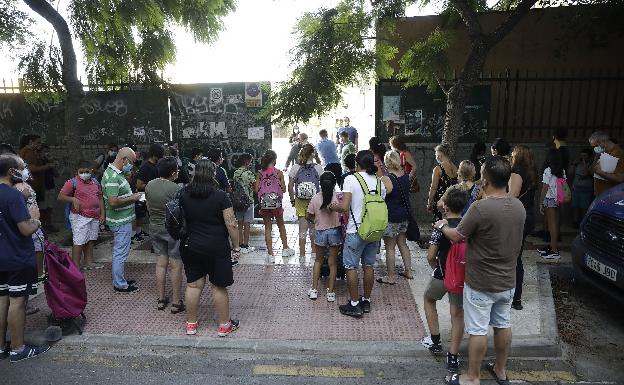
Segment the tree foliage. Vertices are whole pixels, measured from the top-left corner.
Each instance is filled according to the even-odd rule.
[[[29,28],[32,21],[27,14],[17,8],[17,0],[0,0],[0,48],[4,48],[11,52],[17,46],[25,44],[27,39],[30,35]]]

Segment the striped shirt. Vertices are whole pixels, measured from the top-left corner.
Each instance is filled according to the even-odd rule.
[[[108,226],[120,226],[132,222],[135,218],[135,212],[134,203],[132,202],[122,206],[112,207],[108,201],[109,197],[123,198],[131,196],[133,194],[129,184],[122,172],[111,163],[105,171],[101,182],[106,214],[106,222]]]

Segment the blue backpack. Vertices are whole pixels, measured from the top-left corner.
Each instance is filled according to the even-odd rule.
[[[71,230],[71,224],[69,218],[71,211],[72,204],[70,203],[66,203],[65,206],[64,212],[65,224],[65,228],[69,230]],[[76,191],[77,183],[76,177],[72,177],[70,180],[72,184],[72,196],[74,196]],[[95,184],[99,186],[100,184],[96,178],[92,177],[91,179]]]

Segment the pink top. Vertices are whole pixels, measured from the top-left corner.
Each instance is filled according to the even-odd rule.
[[[73,191],[72,180],[67,180],[60,191],[64,195],[72,197],[74,196],[80,201],[80,209],[77,214],[90,218],[100,218],[100,206],[102,197],[100,185],[91,180],[90,179],[87,183],[77,176],[73,178],[76,180],[76,188],[75,192]],[[72,207],[72,212],[74,212]]]
[[[339,213],[330,211],[327,208],[321,209],[320,208],[323,202],[322,192],[319,192],[312,198],[309,204],[308,209],[308,213],[315,215],[315,230],[325,230],[335,228],[341,226],[340,217]],[[332,202],[338,203],[337,192],[334,192]]]

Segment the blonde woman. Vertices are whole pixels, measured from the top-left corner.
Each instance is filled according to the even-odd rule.
[[[385,164],[388,169],[388,177],[392,184],[392,188],[385,198],[388,209],[388,225],[383,238],[385,245],[386,253],[387,275],[377,279],[377,283],[393,285],[396,283],[396,273],[395,256],[397,246],[400,251],[404,266],[404,272],[399,275],[409,279],[413,279],[411,268],[411,256],[409,248],[407,244],[406,233],[409,221],[410,209],[409,198],[410,178],[401,165],[401,158],[399,152],[392,150],[386,153],[384,157]]]
[[[480,190],[479,185],[475,184],[476,170],[473,162],[469,160],[465,160],[460,162],[457,173],[458,184],[457,182],[456,186],[462,191],[468,192],[471,196],[475,189]],[[447,193],[446,191],[441,198],[437,203],[438,210],[442,212],[443,210],[443,203],[444,197]],[[474,200],[469,199],[466,209]]]

